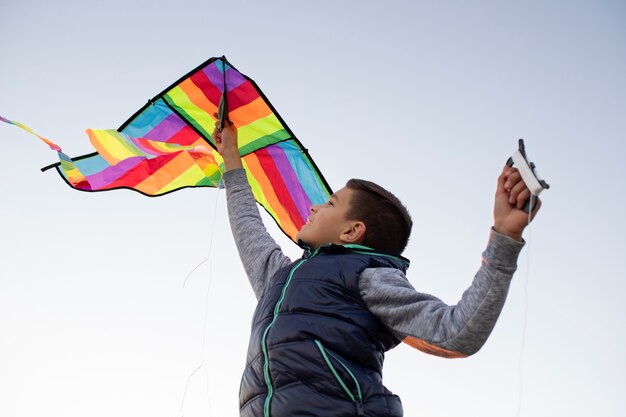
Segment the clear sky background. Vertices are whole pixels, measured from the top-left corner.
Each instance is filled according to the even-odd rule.
[[[413,260],[407,276],[415,287],[455,304],[478,268],[492,221],[491,210],[497,175],[523,136],[529,155],[552,188],[543,195],[544,205],[530,231],[504,310],[490,340],[476,356],[461,360],[444,360],[401,346],[386,355],[385,385],[403,398],[406,416],[626,416],[624,293],[626,264],[624,210],[626,199],[626,5],[619,1],[385,1],[87,1],[1,0],[0,11],[0,114],[28,125],[75,156],[91,152],[85,128],[117,128],[145,102],[207,58],[224,54],[238,69],[255,80],[311,154],[333,189],[355,176],[373,180],[395,192],[409,207],[416,225],[405,256]],[[151,200],[135,192],[83,193],[72,190],[53,172],[39,172],[57,156],[36,138],[10,125],[0,125],[2,151],[0,209],[0,415],[4,417],[126,416],[179,417],[187,379],[193,371],[183,409],[184,416],[236,416],[239,380],[244,365],[250,319],[255,303],[239,261],[227,223],[224,191],[192,188]],[[291,257],[300,252],[270,222],[266,223]],[[186,275],[208,255],[211,259],[198,268],[182,288]]]

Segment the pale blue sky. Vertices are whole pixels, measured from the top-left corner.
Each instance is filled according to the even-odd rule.
[[[70,156],[91,152],[85,128],[116,128],[150,98],[208,57],[225,54],[237,68],[255,80],[311,154],[331,185],[339,189],[352,176],[374,180],[396,193],[409,207],[416,225],[406,256],[413,261],[408,276],[415,287],[455,304],[477,269],[491,223],[491,208],[496,176],[522,136],[529,153],[552,188],[544,194],[544,206],[533,226],[501,318],[483,351],[466,360],[442,360],[402,346],[387,354],[385,385],[402,397],[406,416],[516,416],[522,390],[521,416],[622,416],[626,414],[623,347],[626,342],[624,302],[626,174],[626,6],[620,1],[440,2],[302,1],[38,1],[0,2],[0,115],[22,122],[61,145]],[[234,416],[254,300],[238,260],[227,223],[224,194],[213,189],[185,190],[154,200],[126,191],[88,194],[72,190],[52,172],[40,173],[39,168],[55,161],[55,152],[16,127],[1,125],[0,138],[4,151],[0,213],[0,415],[9,417],[178,415],[187,378],[203,361],[208,372],[191,378],[184,416]],[[270,223],[270,228],[292,257],[299,253]],[[211,258],[181,287],[187,273],[210,254]],[[208,305],[207,337],[203,352],[204,306]],[[526,342],[521,338],[527,317]]]

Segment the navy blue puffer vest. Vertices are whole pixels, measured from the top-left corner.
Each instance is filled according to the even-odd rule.
[[[307,252],[303,258],[278,272],[260,300],[254,315],[246,366],[240,388],[240,412],[243,417],[357,416],[394,417],[403,415],[400,400],[383,386],[381,373],[385,352],[400,343],[365,306],[359,292],[359,277],[364,268],[389,267],[404,270],[409,263],[405,259],[379,254],[360,246],[346,246],[328,245],[311,254]]]

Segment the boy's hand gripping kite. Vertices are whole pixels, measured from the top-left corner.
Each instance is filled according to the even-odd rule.
[[[529,161],[526,153],[523,139],[519,139],[519,149],[511,156],[507,162],[507,165],[511,166],[515,165],[517,167],[524,182],[533,196],[529,200],[524,207],[523,210],[528,213],[534,209],[537,203],[537,198],[542,191],[549,188],[549,185],[544,180],[540,179],[535,169],[536,167],[534,163]]]

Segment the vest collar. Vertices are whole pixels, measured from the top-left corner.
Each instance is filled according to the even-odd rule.
[[[410,264],[410,260],[404,257],[381,252],[369,247],[363,245],[355,244],[338,245],[336,244],[326,244],[322,245],[315,250],[312,249],[308,244],[299,239],[298,244],[304,251],[303,258],[310,258],[320,253],[336,254],[345,253],[355,253],[373,256],[378,256],[390,259],[400,263],[406,270]]]

